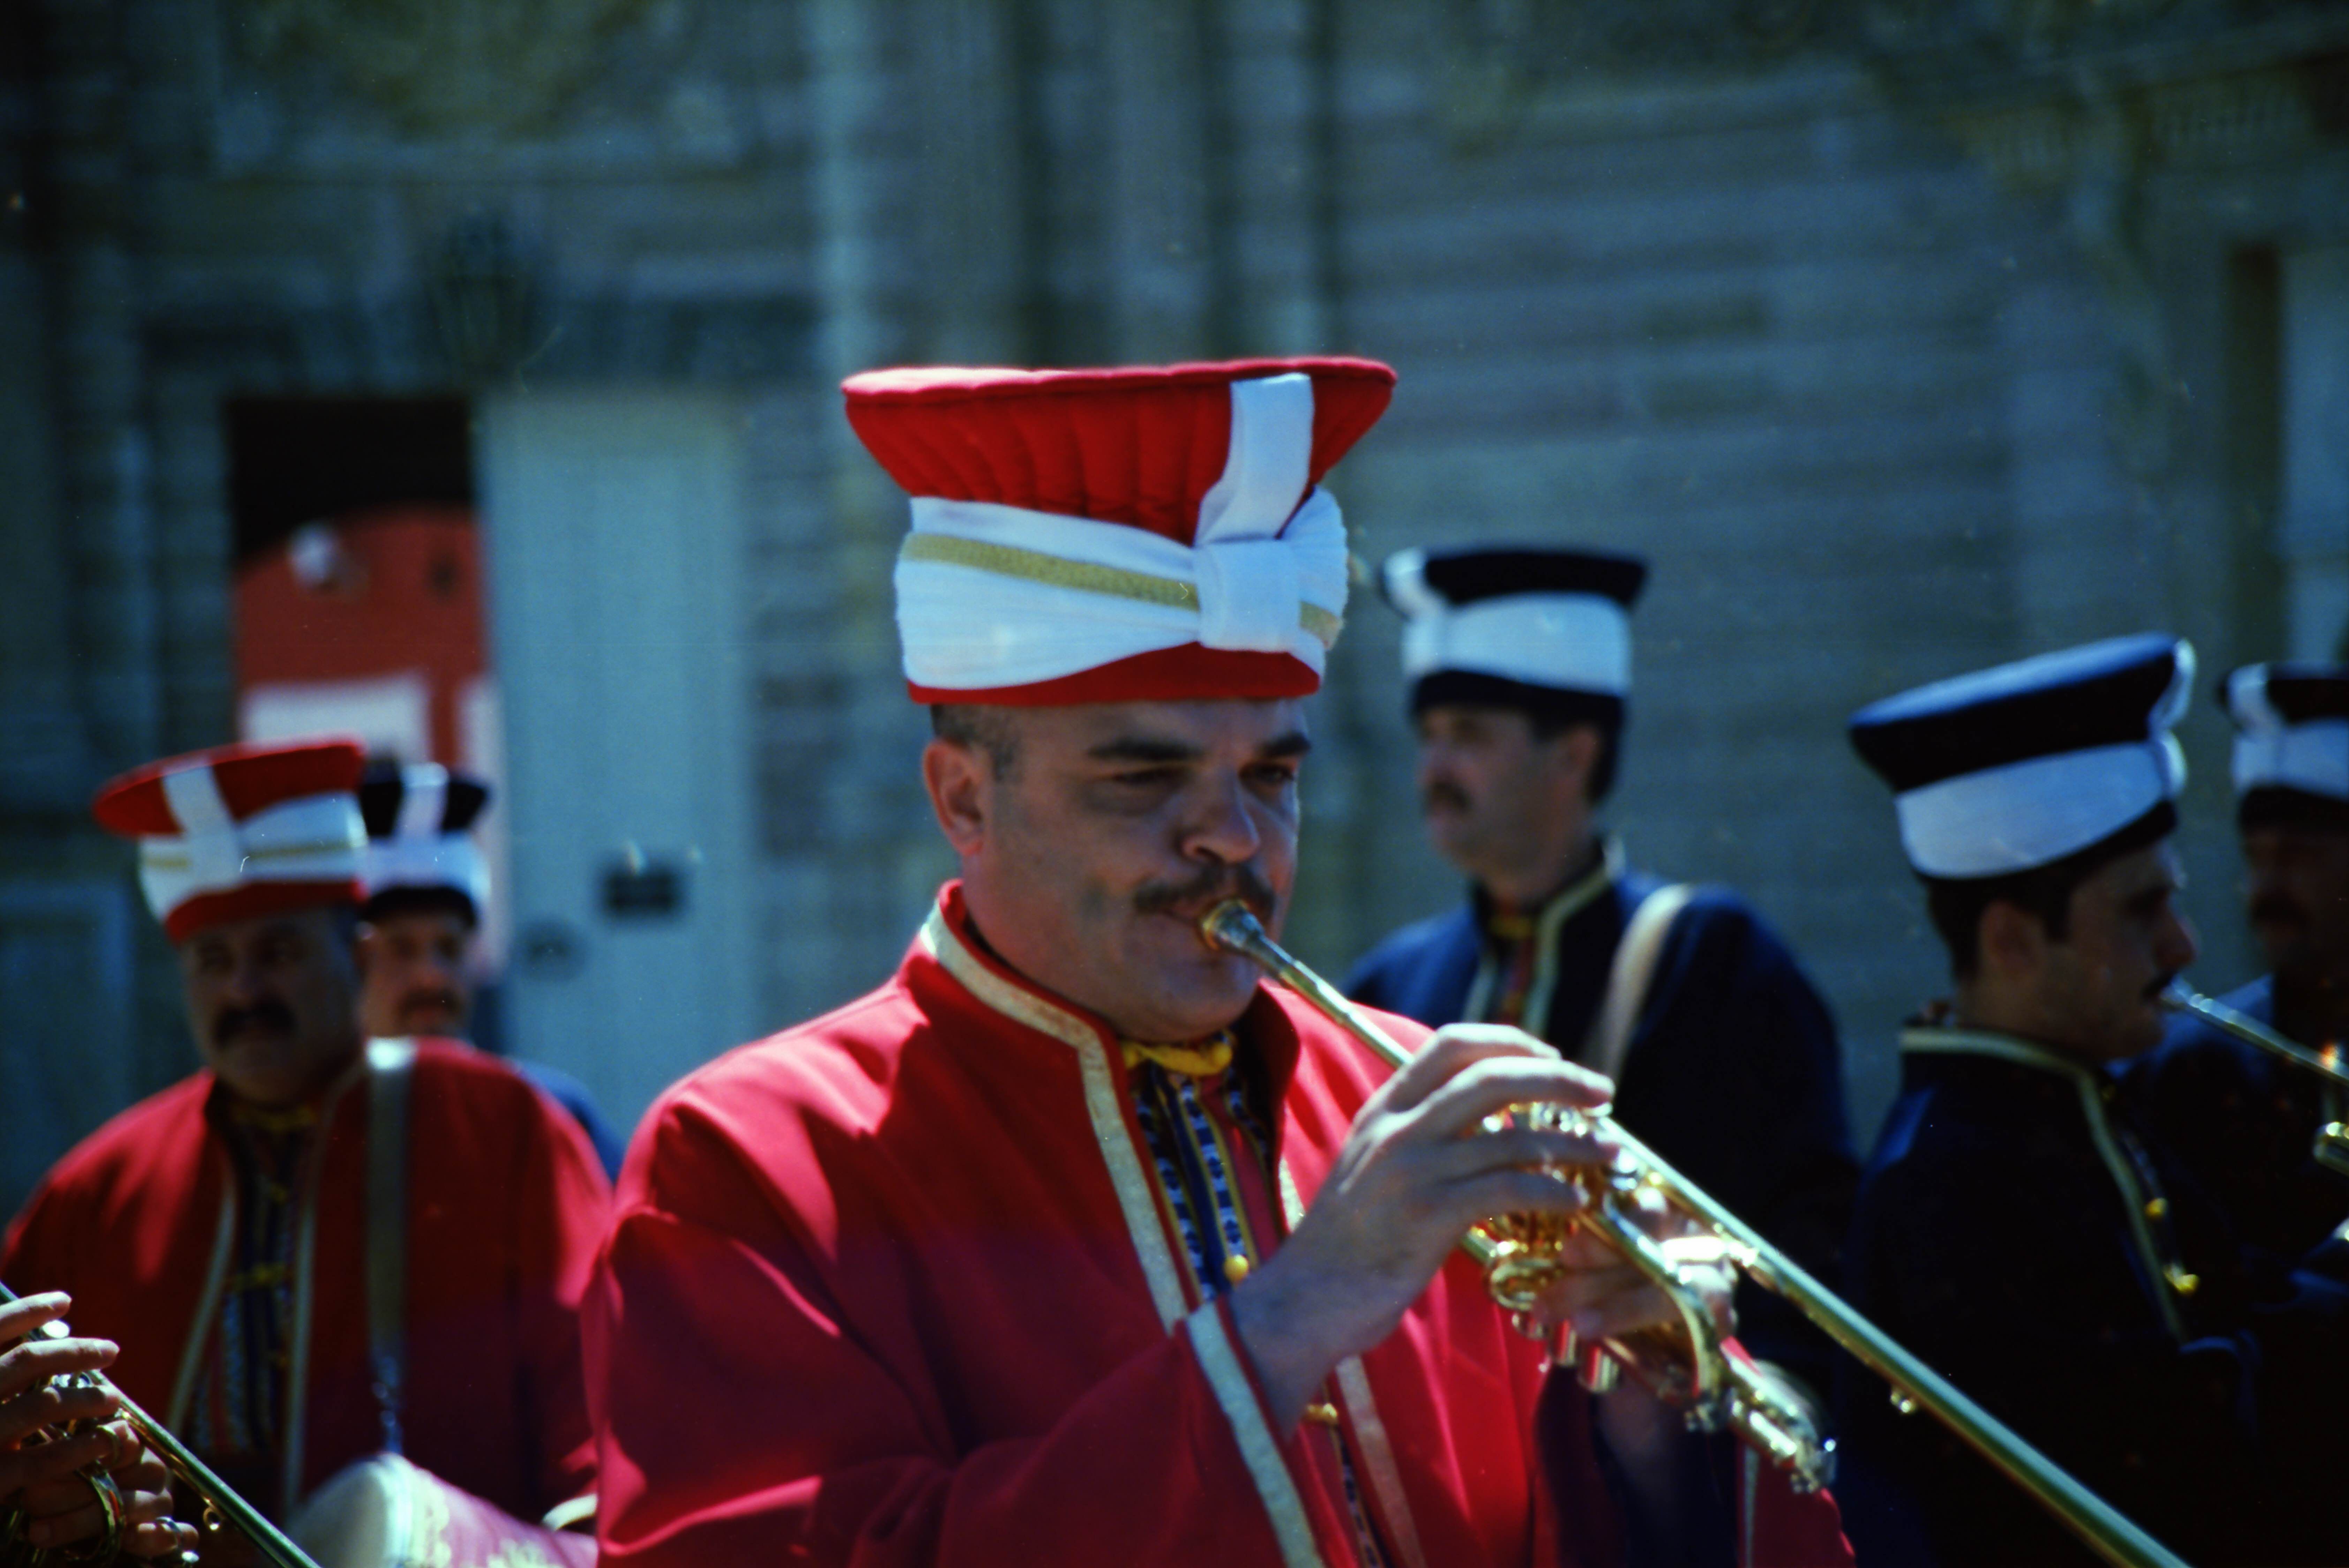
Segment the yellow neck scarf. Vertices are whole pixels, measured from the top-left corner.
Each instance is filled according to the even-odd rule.
[[[1143,1061],[1151,1061],[1168,1071],[1196,1078],[1207,1078],[1222,1073],[1229,1066],[1236,1044],[1228,1028],[1203,1041],[1181,1044],[1157,1044],[1127,1040],[1120,1041],[1124,1064],[1130,1071]]]

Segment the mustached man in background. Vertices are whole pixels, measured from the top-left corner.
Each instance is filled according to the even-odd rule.
[[[1617,1082],[1616,1116],[1661,1156],[1823,1279],[1833,1279],[1857,1172],[1847,1127],[1837,1034],[1829,1012],[1784,942],[1729,888],[1676,886],[1630,867],[1620,844],[1597,820],[1617,776],[1630,693],[1630,607],[1647,577],[1646,563],[1628,556],[1548,546],[1401,552],[1383,569],[1388,598],[1408,617],[1402,650],[1409,706],[1419,734],[1419,783],[1428,830],[1438,850],[1471,880],[1466,902],[1388,937],[1348,978],[1350,996],[1435,1026],[1461,1021],[1516,1025]],[[1737,1295],[1743,1335],[1754,1350],[1823,1393],[1830,1366],[1827,1342],[1775,1298],[1747,1285]]]
[[[176,950],[200,1071],[103,1125],[49,1171],[9,1231],[0,1272],[19,1290],[69,1292],[75,1328],[120,1345],[111,1376],[265,1514],[285,1522],[314,1503],[321,1530],[376,1505],[410,1511],[425,1491],[442,1532],[523,1538],[561,1563],[592,1559],[592,1540],[525,1522],[592,1512],[593,1457],[581,1379],[576,1306],[608,1215],[608,1189],[585,1138],[570,1118],[501,1062],[460,1044],[427,1038],[368,1043],[359,1030],[355,940],[366,834],[357,796],[363,758],[356,742],[335,741],[230,746],[162,760],[107,784],[94,806],[100,824],[139,843],[141,886]],[[236,1561],[233,1532],[205,1544],[206,1561]]]
[[[357,794],[368,834],[357,950],[361,974],[360,1024],[369,1037],[428,1036],[471,1040],[479,991],[479,935],[489,900],[490,875],[473,831],[491,797],[488,782],[434,763],[369,763]],[[602,1117],[583,1085],[564,1073],[536,1062],[514,1061],[515,1068],[569,1112],[588,1135],[607,1176],[616,1178],[626,1142]]]

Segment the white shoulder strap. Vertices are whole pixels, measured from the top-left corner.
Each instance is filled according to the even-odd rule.
[[[1635,1029],[1642,1012],[1665,940],[1676,919],[1695,891],[1691,885],[1676,884],[1656,888],[1644,898],[1630,917],[1614,953],[1608,988],[1579,1056],[1582,1064],[1618,1080]]]
[[[417,1051],[412,1039],[378,1037],[367,1043],[370,1086],[367,1200],[367,1281],[370,1360],[386,1452],[401,1453],[407,1345],[406,1305],[409,1161],[409,1090]]]

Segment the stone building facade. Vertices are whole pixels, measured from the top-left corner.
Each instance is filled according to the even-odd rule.
[[[1376,355],[1402,374],[1392,413],[1334,479],[1362,552],[1504,535],[1627,546],[1652,556],[1625,773],[1610,814],[1643,865],[1741,887],[1789,934],[1840,1012],[1863,1135],[1890,1090],[1889,1027],[1940,975],[1882,797],[1841,737],[1850,710],[1904,683],[2147,626],[2190,634],[2211,673],[2252,657],[2339,654],[2349,599],[2349,18],[2339,5],[1580,0],[35,0],[0,26],[0,1199],[12,1205],[66,1141],[190,1063],[169,955],[86,804],[100,778],[157,754],[231,739],[232,422],[274,400],[458,399],[467,412],[502,691],[515,932],[503,1002],[515,1044],[581,1073],[622,1117],[693,1061],[855,994],[891,965],[947,863],[915,783],[923,722],[896,679],[887,580],[904,506],[838,418],[838,379],[890,361],[1083,363],[1327,351]],[[1390,616],[1360,598],[1320,700],[1294,945],[1329,968],[1458,891],[1419,839]],[[2243,976],[2220,722],[2205,701],[2189,724],[2189,857],[2210,985]],[[668,857],[698,889],[685,925],[628,924],[611,877]]]

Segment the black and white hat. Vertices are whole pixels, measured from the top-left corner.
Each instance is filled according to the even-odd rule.
[[[1381,571],[1384,595],[1407,618],[1402,650],[1414,712],[1444,702],[1549,709],[1578,699],[1619,715],[1630,684],[1631,653],[1629,610],[1644,585],[1648,567],[1639,557],[1602,552],[1533,546],[1497,546],[1443,551],[1407,549],[1388,558]]]
[[[1903,845],[1912,867],[1930,879],[1969,880],[2002,877],[2047,866],[2126,835],[2156,836],[2175,826],[2175,799],[2185,780],[2184,758],[2171,732],[2189,701],[2194,659],[2190,643],[2165,634],[2142,634],[2090,644],[1942,680],[1876,702],[1853,716],[1849,735],[1860,756],[1893,787]]]
[[[357,796],[368,836],[362,872],[368,902],[394,890],[453,892],[467,898],[477,919],[486,907],[489,888],[488,866],[471,831],[490,796],[487,783],[434,763],[370,765],[360,784]]]
[[[2349,666],[2310,663],[2254,664],[2231,671],[2221,688],[2221,701],[2238,731],[2232,754],[2232,777],[2246,818],[2309,806],[2328,816],[2349,805]]]

